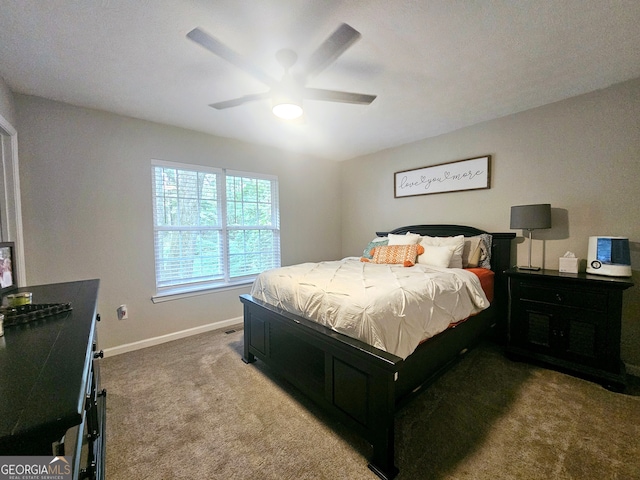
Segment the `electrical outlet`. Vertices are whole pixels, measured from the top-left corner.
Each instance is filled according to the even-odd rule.
[[[128,319],[128,310],[126,305],[120,305],[117,309],[117,314],[118,320],[121,320]]]

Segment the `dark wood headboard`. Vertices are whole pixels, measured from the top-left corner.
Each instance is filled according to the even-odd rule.
[[[441,225],[416,225],[400,227],[387,232],[375,232],[379,236],[387,236],[389,233],[394,234],[404,234],[408,232],[419,234],[424,236],[443,237],[462,235],[468,237],[488,233],[492,235],[491,258],[491,269],[498,274],[502,274],[506,270],[512,266],[511,259],[511,240],[516,237],[515,233],[491,233],[471,226],[449,225],[443,224]]]

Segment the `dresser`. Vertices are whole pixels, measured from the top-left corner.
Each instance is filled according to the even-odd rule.
[[[34,304],[71,303],[71,310],[19,325],[5,327],[4,336],[0,337],[0,456],[14,455],[43,456],[64,456],[72,468],[74,479],[104,479],[106,392],[100,387],[99,362],[103,352],[97,350],[96,323],[99,319],[96,310],[99,280],[82,281],[21,288],[13,292],[32,291]]]
[[[621,319],[623,290],[634,286],[630,278],[607,277],[583,273],[568,274],[553,270],[526,271],[515,268],[507,271],[509,287],[509,308],[507,352],[510,356],[539,361],[547,365],[597,381],[612,390],[621,391],[626,387],[626,372],[620,357]]]

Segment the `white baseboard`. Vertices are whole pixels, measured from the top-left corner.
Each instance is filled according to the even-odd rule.
[[[625,364],[626,368],[627,374],[637,377],[640,377],[640,366],[637,365]]]
[[[103,351],[105,357],[112,356],[160,344],[198,334],[234,326],[242,326],[243,321],[243,317],[238,317],[209,324],[168,334],[139,341],[105,349]]]

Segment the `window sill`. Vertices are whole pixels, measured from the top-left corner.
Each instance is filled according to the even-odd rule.
[[[187,298],[230,290],[241,289],[251,286],[254,280],[247,280],[241,282],[214,287],[211,286],[203,287],[199,289],[180,287],[159,293],[151,297],[151,301],[155,304],[160,303]]]

